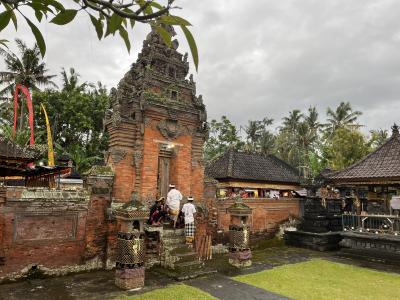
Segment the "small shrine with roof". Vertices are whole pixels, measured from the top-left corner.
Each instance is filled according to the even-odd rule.
[[[112,167],[116,174],[113,189],[113,195],[117,202],[126,202],[134,199],[149,201],[161,196],[166,196],[169,184],[173,183],[177,186],[184,196],[192,195],[197,199],[201,199],[203,192],[203,172],[204,174],[202,148],[208,133],[206,122],[206,112],[201,95],[196,96],[196,85],[191,74],[187,79],[189,70],[188,55],[178,53],[178,40],[173,40],[171,48],[167,46],[157,32],[153,29],[143,43],[143,48],[138,57],[137,61],[119,82],[118,87],[111,90],[111,106],[106,117],[106,127],[109,134],[109,150],[106,156],[106,164]],[[176,35],[172,27],[167,27],[171,34]]]
[[[389,214],[398,207],[394,207],[397,197],[400,196],[400,138],[399,127],[395,124],[392,128],[392,136],[381,146],[358,162],[341,171],[331,172],[326,176],[326,183],[334,187],[340,191],[340,195],[346,202],[344,211],[362,213]]]

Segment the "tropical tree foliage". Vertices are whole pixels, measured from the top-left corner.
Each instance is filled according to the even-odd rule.
[[[172,11],[179,7],[174,6],[175,0],[156,1],[154,0],[121,0],[117,1],[109,0],[70,0],[66,1],[56,0],[0,0],[0,32],[9,26],[14,26],[17,31],[20,20],[24,20],[31,30],[35,38],[41,53],[44,57],[46,50],[46,45],[42,33],[35,23],[49,22],[56,25],[63,26],[68,24],[74,20],[78,14],[82,14],[88,17],[95,30],[99,40],[108,36],[118,33],[124,42],[129,52],[131,48],[129,33],[134,27],[136,23],[142,23],[150,26],[158,31],[167,45],[171,45],[171,38],[174,33],[165,26],[171,26],[180,27],[189,45],[196,68],[198,67],[198,56],[196,43],[188,27],[192,25],[186,20],[178,16],[172,15]],[[6,40],[0,39],[0,45],[5,45]],[[35,18],[28,17],[33,14]]]
[[[335,130],[332,136],[323,147],[324,157],[328,165],[333,169],[338,170],[342,169],[356,162],[365,156],[370,150],[368,142],[365,138],[358,130],[354,130],[346,128],[339,128]]]
[[[10,51],[0,49],[0,53],[4,58],[5,65],[7,70],[5,71],[0,71],[0,84],[4,86],[0,91],[0,96],[2,100],[7,99],[9,95],[13,93],[16,83],[19,83],[33,90],[37,90],[41,87],[51,86],[56,88],[56,84],[51,80],[56,76],[47,74],[46,64],[40,59],[40,51],[36,43],[31,49],[20,39],[16,39],[15,42],[18,48],[20,56]]]
[[[257,121],[249,120],[247,125],[244,129],[246,136],[246,142],[244,146],[244,149],[249,152],[259,153],[265,155],[267,155],[273,152],[274,144],[274,135],[270,132],[268,127],[273,124],[273,119],[271,119],[266,117],[262,120],[255,120]]]
[[[361,126],[357,122],[361,112],[352,110],[350,103],[341,102],[335,110],[328,108],[326,121],[322,122],[315,107],[311,107],[305,112],[295,109],[282,119],[282,125],[277,128],[275,132],[269,128],[272,124],[272,119],[265,118],[260,121],[250,120],[244,128],[244,136],[237,133],[236,126],[225,117],[218,123],[215,119],[211,123],[211,137],[205,148],[206,159],[217,156],[224,152],[228,145],[238,150],[267,155],[274,154],[287,162],[299,170],[300,174],[307,178],[315,176],[324,168],[340,169],[346,167],[360,159],[371,150],[380,145],[386,140],[388,135],[386,130],[373,130],[369,139],[359,131]]]
[[[0,53],[4,58],[6,70],[4,71],[0,71],[0,84],[1,88],[0,93],[0,105],[1,111],[0,116],[4,125],[7,121],[11,122],[12,108],[12,104],[10,96],[14,94],[16,84],[18,83],[24,85],[32,91],[37,91],[41,87],[58,87],[52,80],[56,75],[49,75],[45,64],[41,59],[39,49],[36,43],[31,49],[20,39],[15,40],[20,56],[12,52],[0,48]],[[25,118],[28,117],[24,114],[25,102],[25,96],[19,97],[20,117],[19,127],[20,131],[24,130]]]
[[[355,127],[357,128],[360,126],[356,122],[358,118],[363,113],[359,111],[353,111],[350,102],[341,102],[335,111],[330,108],[327,109],[327,113],[328,119],[327,117],[326,132],[329,134],[333,134],[337,128],[353,128]]]
[[[376,148],[380,146],[386,142],[389,137],[388,131],[383,129],[378,129],[376,130],[371,130],[370,133],[371,135],[370,142],[369,142],[372,148]]]
[[[48,90],[35,92],[33,96],[35,100],[35,111],[40,112],[39,103],[42,103],[46,108],[52,127],[53,140],[57,145],[57,150],[59,154],[68,154],[72,157],[79,168],[83,168],[82,163],[86,165],[88,161],[100,160],[103,152],[107,147],[107,137],[103,129],[103,121],[108,104],[108,99],[107,90],[99,83],[96,87],[92,84],[81,84],[77,81],[71,86],[74,77],[79,76],[74,70],[71,76],[67,76],[67,81],[65,82],[62,90]],[[45,128],[44,118],[37,116],[36,121],[37,129]],[[63,70],[62,76],[65,75]]]
[[[214,159],[225,152],[229,147],[236,149],[241,149],[244,144],[239,135],[238,131],[236,127],[226,116],[222,116],[221,121],[213,120],[210,123],[210,134],[209,138],[204,147],[204,152],[206,160],[210,161]]]

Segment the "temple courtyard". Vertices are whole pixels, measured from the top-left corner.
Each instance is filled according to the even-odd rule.
[[[258,299],[396,299],[398,295],[400,282],[400,267],[374,262],[363,261],[340,257],[334,252],[319,252],[310,250],[284,246],[275,240],[253,251],[253,264],[250,268],[238,269],[228,264],[226,256],[221,255],[209,262],[207,268],[219,271],[202,277],[184,280],[178,280],[177,274],[167,273],[162,268],[153,268],[147,272],[145,287],[138,291],[122,291],[113,284],[115,275],[113,271],[99,271],[45,279],[34,273],[28,280],[0,285],[0,299],[155,299]]]

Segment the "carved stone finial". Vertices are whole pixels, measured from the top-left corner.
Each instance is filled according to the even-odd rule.
[[[399,135],[399,127],[395,122],[394,125],[390,128],[392,128],[392,135]]]

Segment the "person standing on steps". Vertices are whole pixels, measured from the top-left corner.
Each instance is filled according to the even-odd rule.
[[[180,209],[180,202],[182,199],[182,195],[179,190],[176,189],[175,185],[171,184],[169,186],[170,189],[167,195],[167,199],[166,202],[168,213],[170,217],[173,222],[173,227],[175,228]]]
[[[185,224],[185,230],[186,244],[190,246],[188,247],[193,247],[193,243],[195,234],[195,219],[196,209],[194,203],[193,205],[194,198],[190,196],[187,198],[188,202],[182,206],[182,213],[184,214]]]

